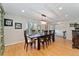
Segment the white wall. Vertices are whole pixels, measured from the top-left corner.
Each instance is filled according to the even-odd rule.
[[[5,15],[5,18],[9,19],[13,19],[13,26],[4,26],[4,33],[5,45],[8,45],[20,42],[20,41],[24,41],[24,35],[23,37],[24,33],[23,35],[23,30],[26,29],[26,25],[27,21],[26,22],[27,19],[26,18],[17,16]],[[22,23],[22,29],[15,29],[15,22],[20,23]]]
[[[24,41],[24,36],[23,31],[28,27],[26,25],[28,21],[29,20],[24,17],[15,16],[9,15],[5,15],[5,18],[9,19],[13,19],[13,26],[5,26],[4,29],[4,33],[5,45],[8,45],[16,43],[23,41]],[[69,22],[65,21],[64,23],[57,26],[56,27],[57,29],[62,31],[65,30],[67,31],[66,36],[68,40],[72,40],[72,30],[75,28],[70,27],[69,24],[71,23],[78,22],[79,24],[79,20],[76,20],[72,21],[67,21]],[[22,29],[15,29],[15,22],[22,23]],[[52,24],[52,26],[53,26],[53,25]],[[60,31],[59,30],[59,32],[60,32]],[[60,35],[60,34],[59,33],[59,35]]]
[[[62,36],[63,32],[62,34],[62,31],[66,30],[66,39],[71,40],[72,40],[72,30],[74,30],[74,27],[70,27],[70,23],[75,23],[75,22],[79,23],[79,20],[72,20],[70,21],[63,21],[62,23],[55,26],[56,33],[57,35]]]
[[[65,25],[66,25],[64,21],[63,23],[57,24],[55,26],[55,32],[56,34],[55,35],[59,36],[63,36],[63,31],[65,31]]]
[[[66,33],[67,39],[72,40],[72,30],[74,30],[74,27],[70,27],[69,24],[72,23],[79,23],[79,20],[75,19],[77,20],[74,20],[66,22],[67,26],[66,24],[66,28],[67,34]]]

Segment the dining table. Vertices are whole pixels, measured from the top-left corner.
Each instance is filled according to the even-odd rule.
[[[40,34],[32,34],[34,35],[30,35],[29,38],[33,39],[36,38],[38,43],[37,44],[37,49],[40,50],[40,38],[42,38],[46,35]]]
[[[49,35],[39,34],[32,34],[34,35],[29,35],[29,38],[33,39],[36,38],[37,40],[37,49],[40,50],[40,41],[42,37],[44,39],[45,36],[51,36],[48,34]]]

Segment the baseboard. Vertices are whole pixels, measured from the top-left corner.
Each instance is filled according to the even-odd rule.
[[[13,43],[9,44],[5,44],[5,46],[7,46],[17,44],[25,41],[23,40],[24,41],[20,41]]]

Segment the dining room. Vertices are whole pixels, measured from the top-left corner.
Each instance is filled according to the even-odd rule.
[[[76,30],[76,27],[79,31],[78,27],[79,29],[79,22],[78,18],[79,16],[79,12],[78,14],[79,6],[78,8],[79,4],[78,3],[74,4],[76,3],[62,3],[64,4],[60,3],[1,3],[0,5],[1,9],[0,11],[2,12],[1,14],[2,20],[1,18],[2,24],[0,26],[2,26],[2,28],[4,31],[1,30],[3,34],[0,34],[0,36],[2,35],[4,36],[0,37],[1,39],[1,46],[4,46],[1,48],[3,52],[2,51],[2,55],[7,56],[70,56],[77,55],[75,56],[79,55],[79,49],[73,49],[75,48],[79,48],[79,44],[74,43],[74,42],[79,42],[78,40],[76,41],[73,39],[75,38],[76,40],[76,36],[78,39],[78,36],[73,34],[73,31],[71,30]],[[77,33],[75,32],[75,34],[79,34]],[[73,8],[72,6],[73,4]],[[4,16],[3,18],[2,16]]]

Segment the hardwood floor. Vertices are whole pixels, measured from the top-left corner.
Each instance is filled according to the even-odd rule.
[[[56,38],[56,39],[55,43],[50,44],[48,47],[48,48],[43,49],[42,47],[41,50],[38,51],[37,49],[31,49],[29,46],[27,53],[26,50],[24,50],[24,42],[18,44],[7,46],[6,45],[4,56],[79,56],[79,49],[72,49],[72,42],[71,41],[60,38]]]

